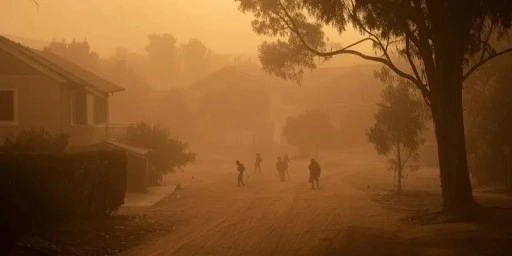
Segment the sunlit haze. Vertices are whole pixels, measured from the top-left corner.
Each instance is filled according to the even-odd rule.
[[[0,8],[3,12],[0,18],[0,34],[5,34],[47,41],[64,39],[69,40],[75,39],[81,41],[85,39],[102,55],[109,55],[118,47],[124,47],[137,52],[142,52],[147,42],[147,35],[153,33],[173,33],[181,43],[193,38],[198,38],[217,53],[256,53],[258,44],[263,40],[252,31],[251,24],[252,15],[240,13],[234,0],[152,0],[146,1],[106,0],[38,0],[39,8],[30,0],[1,0]],[[344,38],[350,40],[357,33],[349,32]]]

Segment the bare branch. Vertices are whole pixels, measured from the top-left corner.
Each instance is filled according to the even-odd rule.
[[[485,38],[486,39],[481,40],[482,48],[481,52],[480,61],[483,61],[485,57],[485,54],[490,47],[489,42],[490,39],[495,29],[495,27],[494,23],[491,23],[489,26],[489,30]]]
[[[463,81],[464,81],[468,78],[480,67],[486,63],[498,57],[512,52],[512,48],[508,48],[508,49],[490,55],[477,63],[465,73],[463,77]]]
[[[378,43],[377,41],[371,38],[365,38],[354,43],[342,49],[334,51],[327,52],[323,52],[316,49],[310,46],[308,42],[306,42],[293,18],[287,10],[285,6],[279,0],[279,3],[283,11],[287,18],[287,20],[283,17],[277,14],[280,18],[285,24],[298,38],[306,49],[316,55],[326,57],[331,57],[331,56],[344,54],[355,55],[363,59],[376,62],[381,63],[385,65],[395,72],[397,75],[410,81],[419,87],[423,85],[421,81],[418,80],[413,76],[401,70],[389,60],[384,58],[366,55],[358,51],[348,49],[354,46],[366,41],[372,41]]]
[[[38,0],[32,0],[32,1],[37,7],[39,11],[40,6],[38,2],[36,1]]]
[[[411,39],[407,38],[405,40],[405,51],[407,59],[417,79],[421,81],[422,80],[418,72],[418,70],[413,60],[410,47],[410,40]]]

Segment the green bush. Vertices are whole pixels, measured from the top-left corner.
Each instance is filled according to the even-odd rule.
[[[126,154],[121,151],[95,151],[90,152],[71,154],[44,154],[6,153],[0,154],[0,197],[2,201],[4,211],[2,215],[9,222],[23,225],[23,223],[42,224],[77,219],[90,219],[106,217],[119,208],[124,202],[126,187]]]

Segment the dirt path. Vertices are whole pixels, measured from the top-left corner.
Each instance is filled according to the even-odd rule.
[[[218,170],[217,178],[206,175],[207,170],[202,170],[203,182],[187,183],[184,190],[165,200],[158,208],[161,218],[178,223],[174,232],[167,235],[149,239],[139,246],[123,253],[123,255],[336,255],[344,251],[357,252],[363,255],[400,255],[394,248],[388,248],[388,252],[376,251],[366,244],[381,245],[388,239],[394,239],[392,232],[396,227],[397,220],[371,201],[364,193],[345,184],[342,178],[349,171],[356,171],[355,162],[353,166],[335,167],[324,167],[320,190],[311,190],[307,182],[307,174],[304,170],[299,173],[292,166],[291,171],[292,177],[285,183],[279,182],[274,171],[266,171],[262,176],[250,173],[251,177],[247,182],[248,186],[240,189],[234,185],[234,175]],[[294,165],[306,166],[306,162]],[[397,254],[387,254],[393,251]]]

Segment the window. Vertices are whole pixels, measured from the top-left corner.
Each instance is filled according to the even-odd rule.
[[[0,122],[15,122],[16,120],[16,107],[15,90],[8,90],[0,89]]]
[[[96,96],[94,98],[94,115],[93,120],[94,118],[94,124],[105,124],[106,122],[106,110],[107,112],[106,104],[106,100]]]
[[[87,123],[87,93],[83,90],[77,90],[73,92],[72,97],[72,123],[75,125],[86,125]]]

